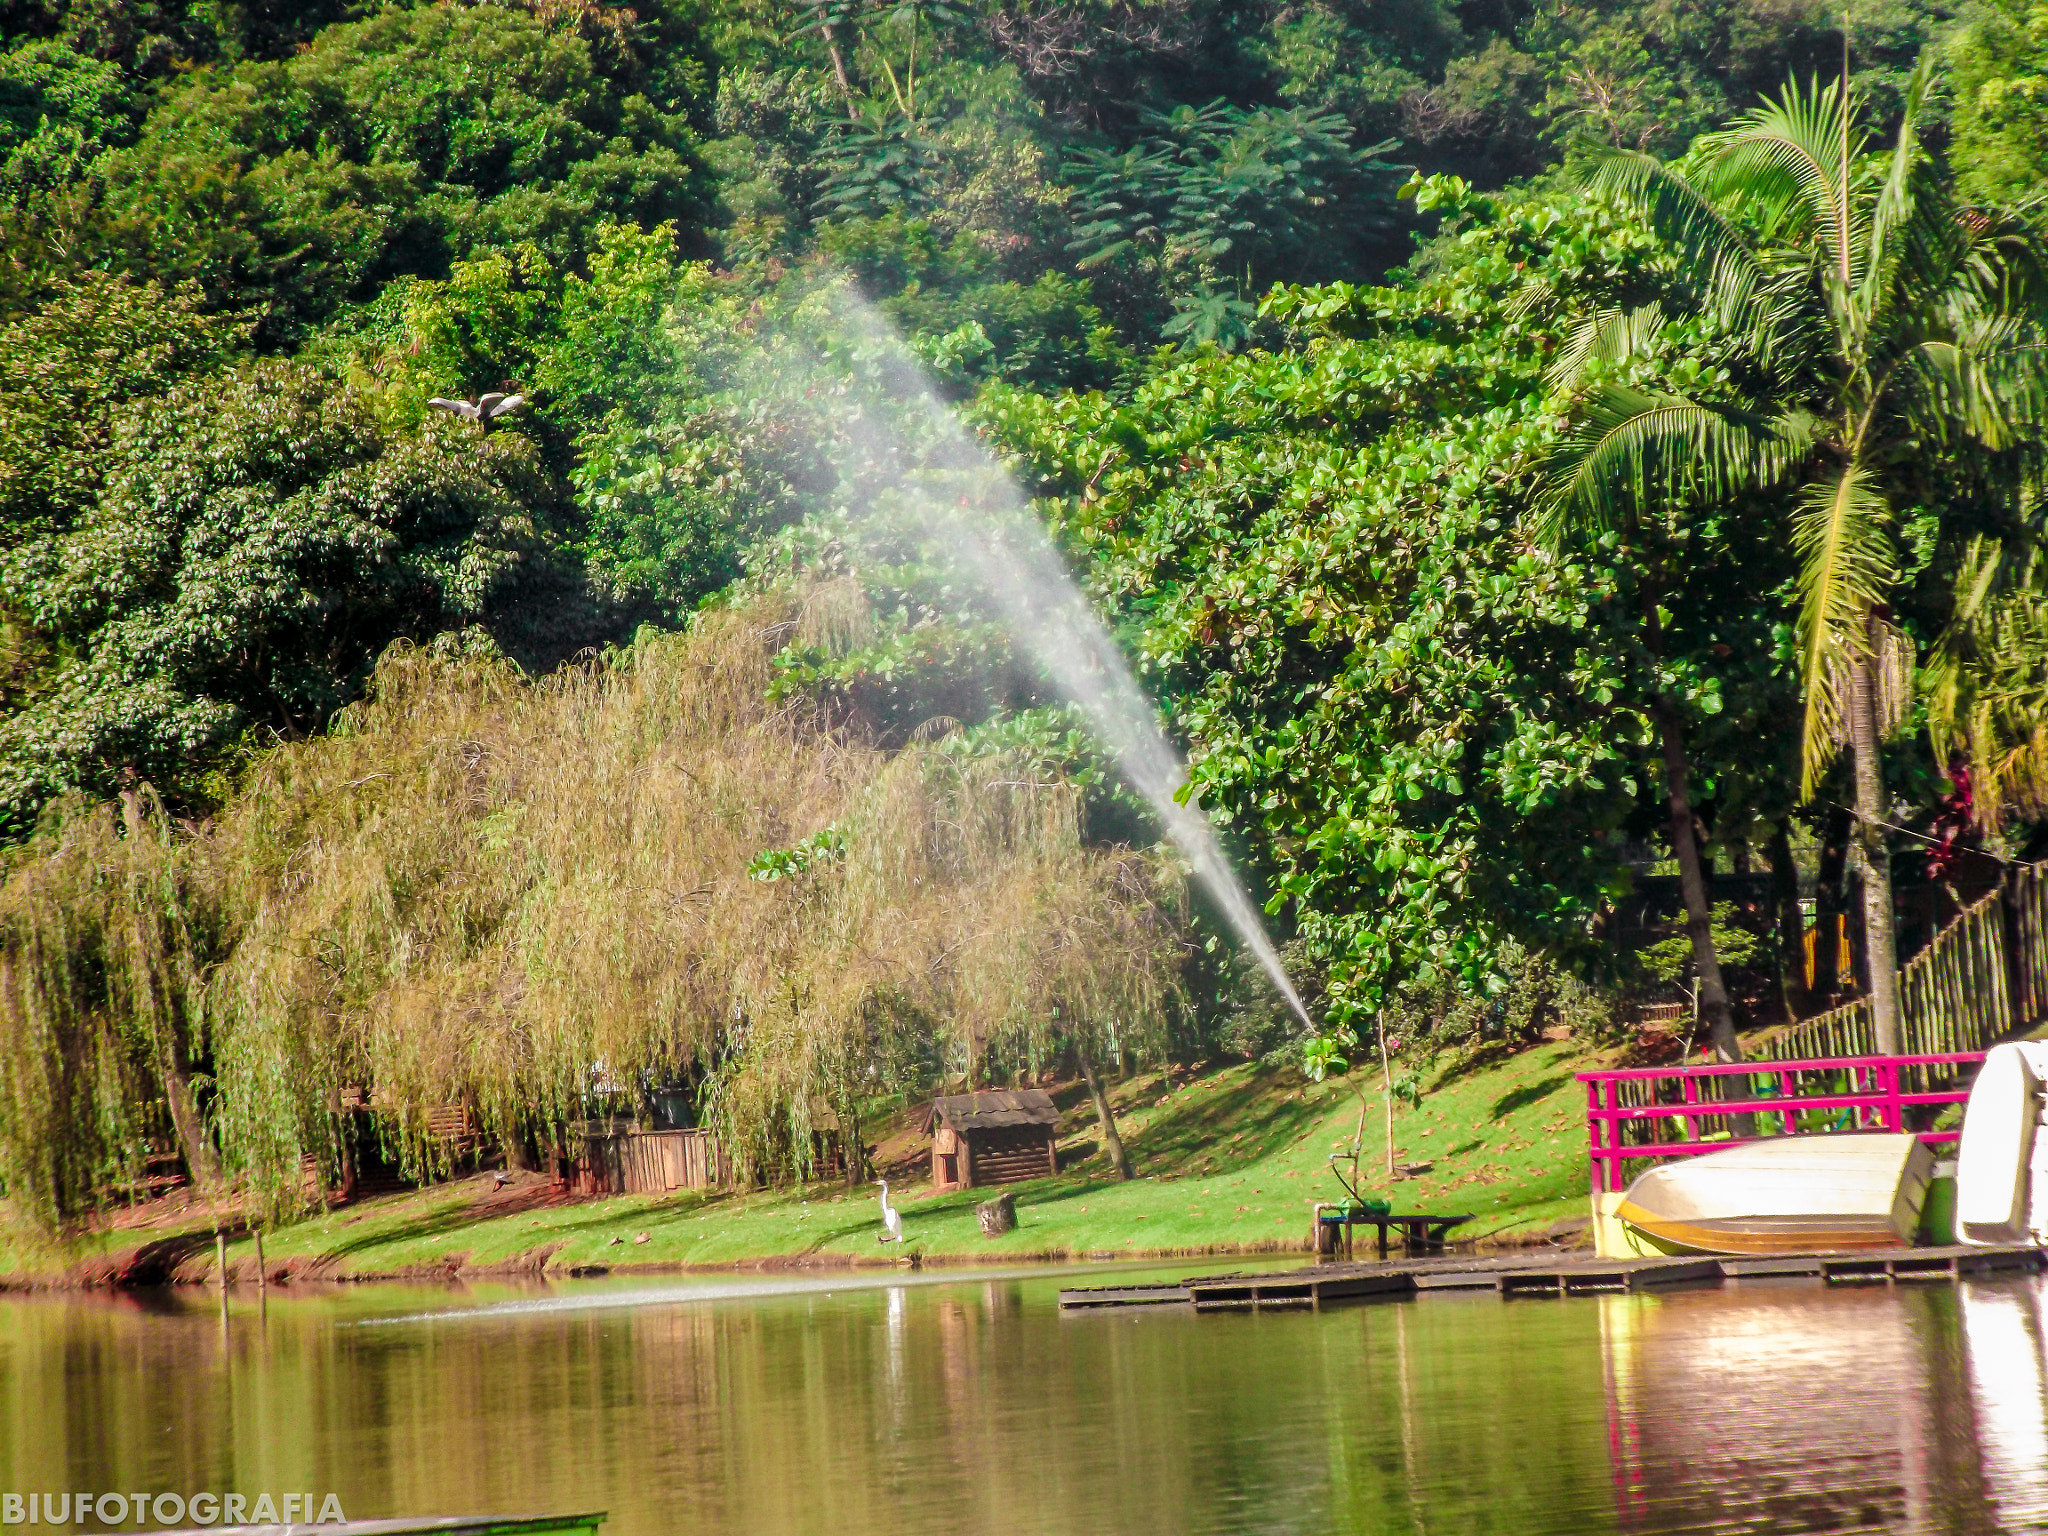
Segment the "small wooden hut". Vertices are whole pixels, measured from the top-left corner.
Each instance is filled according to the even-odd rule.
[[[932,1180],[935,1191],[966,1189],[1051,1175],[1058,1172],[1056,1142],[1059,1113],[1048,1094],[1039,1090],[987,1091],[934,1099],[924,1128],[933,1137]]]

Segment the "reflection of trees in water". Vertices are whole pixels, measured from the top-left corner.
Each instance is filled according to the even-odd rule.
[[[2048,1410],[2042,1354],[2042,1281],[1963,1286],[1827,1289],[1802,1281],[1653,1297],[1615,1296],[1600,1299],[1616,1514],[1622,1530],[1648,1532],[1696,1530],[1994,1532],[2048,1516]]]
[[[461,1306],[446,1293],[273,1294],[266,1326],[238,1299],[226,1351],[210,1304],[151,1317],[130,1305],[0,1300],[0,1489],[160,1487],[338,1491],[351,1516],[608,1507],[607,1536],[770,1531],[887,1536],[914,1529],[1199,1533],[1280,1530],[1403,1536],[1522,1533],[1878,1530],[1972,1533],[2026,1527],[2048,1515],[2041,1353],[2044,1283],[1858,1290],[1794,1286],[1513,1304],[1476,1296],[1272,1315],[1057,1315],[1050,1280],[973,1279],[843,1289],[337,1328],[369,1310]]]

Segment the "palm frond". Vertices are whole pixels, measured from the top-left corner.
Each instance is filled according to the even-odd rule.
[[[1569,389],[1577,387],[1588,363],[1596,360],[1617,361],[1645,353],[1663,326],[1663,306],[1655,301],[1631,310],[1601,309],[1575,327],[1556,360],[1545,371],[1544,380],[1554,388]]]
[[[1869,252],[1859,279],[1858,307],[1867,314],[1874,314],[1882,305],[1896,275],[1926,271],[1942,247],[1951,245],[1959,227],[1952,218],[1944,218],[1946,198],[1923,195],[1935,189],[1925,185],[1928,160],[1920,141],[1918,127],[1933,73],[1932,53],[1923,54],[1910,81],[1892,154],[1869,217]]]
[[[1853,169],[1867,142],[1856,122],[1859,102],[1837,83],[1801,91],[1795,79],[1778,101],[1767,101],[1740,117],[1732,128],[1705,141],[1712,153],[1705,189],[1716,201],[1739,200],[1773,211],[1796,200],[1826,256],[1831,277],[1841,290],[1854,290],[1860,278],[1867,220],[1853,196]]]
[[[1844,738],[1844,701],[1853,662],[1874,660],[1879,647],[1870,622],[1897,578],[1897,559],[1891,536],[1892,510],[1863,465],[1853,463],[1836,474],[1808,486],[1793,519],[1793,542],[1801,561],[1799,632],[1802,680],[1807,703],[1802,738],[1802,794],[1810,797]]]
[[[1657,501],[1680,504],[1714,500],[1765,488],[1783,479],[1816,438],[1815,422],[1799,414],[1765,418],[1672,395],[1657,395],[1613,384],[1592,394],[1582,405],[1580,427],[1553,452],[1545,473],[1546,485],[1533,510],[1532,531],[1539,543],[1556,548],[1574,528],[1606,529],[1635,518]]]
[[[2003,586],[2004,547],[2001,541],[1979,535],[1968,543],[1952,582],[1950,619],[1932,648],[1922,680],[1927,701],[1930,742],[1938,761],[1947,761],[1966,741],[1971,688],[1967,669],[1979,648],[1981,626],[1995,595]]]
[[[1922,437],[1945,443],[1967,438],[1995,452],[2023,447],[2048,448],[2048,340],[2028,335],[2028,327],[2016,317],[1991,316],[1917,343],[1901,362],[1902,409]]]
[[[1640,211],[1658,234],[1678,248],[1682,280],[1699,297],[1720,330],[1742,337],[1759,355],[1768,353],[1785,308],[1771,278],[1740,231],[1714,205],[1712,199],[1673,168],[1647,153],[1609,148],[1592,156],[1578,173],[1583,185],[1591,192]]]
[[[1543,312],[1557,299],[1556,284],[1548,277],[1530,276],[1509,295],[1506,302],[1506,312],[1511,319],[1521,320]]]
[[[2048,587],[2036,548],[1979,537],[1971,542],[1956,574],[1952,618],[1934,647],[1924,673],[1930,743],[1942,763],[1961,757],[1969,766],[1979,822],[1994,827],[2017,815],[2036,820],[2048,811]]]

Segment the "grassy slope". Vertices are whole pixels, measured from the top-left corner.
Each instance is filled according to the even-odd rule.
[[[922,1178],[894,1188],[910,1249],[942,1262],[1004,1257],[1300,1250],[1305,1245],[1311,1204],[1342,1194],[1327,1171],[1329,1153],[1347,1144],[1358,1118],[1358,1099],[1346,1084],[1305,1085],[1296,1069],[1236,1065],[1172,1079],[1148,1073],[1114,1091],[1120,1124],[1141,1176],[1127,1185],[1108,1179],[1086,1101],[1070,1091],[1061,1147],[1073,1166],[1060,1176],[1015,1186],[1020,1227],[996,1241],[981,1236],[972,1209],[988,1192],[929,1196]],[[487,1176],[329,1212],[266,1238],[266,1258],[355,1275],[524,1263],[547,1268],[718,1265],[785,1257],[831,1262],[888,1261],[897,1251],[877,1244],[878,1212],[872,1185],[850,1194],[838,1185],[707,1198],[694,1193],[539,1205],[533,1185],[495,1193]],[[1385,1181],[1385,1110],[1377,1076],[1368,1081],[1366,1192],[1390,1195],[1397,1209],[1470,1212],[1478,1218],[1459,1235],[1542,1230],[1555,1219],[1584,1217],[1586,1181],[1581,1093],[1571,1075],[1592,1062],[1572,1044],[1548,1044],[1435,1084],[1419,1112],[1395,1106],[1395,1159],[1435,1161],[1433,1173],[1389,1187]],[[74,1259],[210,1224],[198,1214],[168,1227],[112,1233],[71,1250]],[[54,1253],[8,1243],[0,1232],[0,1272],[49,1271]],[[884,1160],[917,1152],[900,1136],[883,1148]],[[236,1261],[254,1257],[246,1239],[231,1248]]]

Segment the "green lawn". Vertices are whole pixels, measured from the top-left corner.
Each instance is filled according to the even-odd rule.
[[[921,1177],[891,1191],[905,1218],[906,1251],[940,1263],[1002,1258],[1280,1251],[1305,1248],[1312,1204],[1342,1196],[1326,1159],[1350,1140],[1359,1100],[1345,1084],[1307,1085],[1296,1068],[1243,1064],[1168,1078],[1151,1072],[1117,1087],[1113,1096],[1140,1178],[1124,1184],[1107,1177],[1092,1114],[1078,1089],[1063,1092],[1062,1148],[1072,1162],[1063,1175],[1014,1186],[1020,1227],[995,1241],[982,1237],[972,1209],[988,1192],[928,1196]],[[900,1251],[878,1243],[879,1217],[873,1185],[851,1193],[836,1185],[708,1197],[694,1193],[549,1204],[537,1177],[499,1191],[485,1175],[417,1192],[366,1200],[267,1235],[269,1261],[296,1260],[338,1277],[519,1264],[550,1270],[729,1265],[773,1258],[889,1263]],[[1472,1213],[1462,1237],[1545,1226],[1587,1212],[1582,1093],[1571,1073],[1591,1063],[1582,1047],[1553,1043],[1433,1084],[1419,1111],[1396,1105],[1395,1160],[1435,1162],[1432,1173],[1389,1186],[1385,1180],[1385,1112],[1377,1075],[1368,1082],[1366,1188],[1404,1209]],[[55,1251],[0,1236],[0,1273],[49,1272]],[[164,1228],[105,1235],[69,1249],[73,1260],[167,1235]],[[210,1263],[210,1245],[196,1244],[188,1277]],[[231,1259],[247,1263],[254,1253],[247,1238],[231,1245]],[[210,1224],[196,1214],[172,1225],[195,1230]]]

